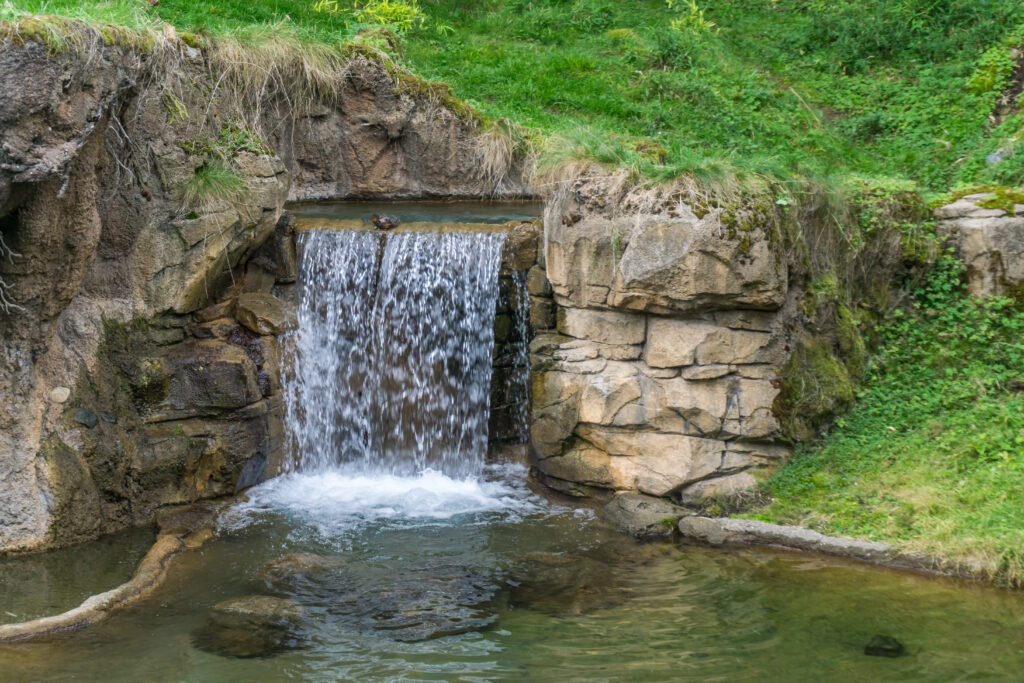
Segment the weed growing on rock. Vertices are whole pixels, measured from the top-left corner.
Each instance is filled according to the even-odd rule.
[[[204,207],[216,201],[236,202],[246,194],[246,182],[235,170],[220,160],[215,159],[206,162],[196,169],[194,176],[187,181],[183,189],[182,201],[186,207]]]

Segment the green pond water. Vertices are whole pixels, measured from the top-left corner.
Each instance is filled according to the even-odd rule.
[[[665,680],[732,681],[1020,680],[1024,671],[1024,600],[1019,593],[958,581],[795,553],[639,543],[604,526],[590,511],[547,500],[524,487],[525,469],[492,467],[483,481],[456,481],[430,472],[415,478],[348,476],[342,472],[284,477],[263,485],[227,514],[214,541],[175,560],[168,580],[152,597],[87,630],[48,641],[0,646],[0,681],[276,681],[280,680],[639,681]],[[74,591],[120,581],[146,540],[141,531],[45,556],[6,559],[0,566],[5,610],[34,614],[44,605],[64,605]],[[291,598],[304,607],[299,648],[264,657],[240,658],[204,651],[196,641],[211,605],[252,593]],[[275,582],[263,570],[267,563],[295,551],[316,553],[339,569]],[[894,636],[907,646],[907,655],[894,659],[865,656],[863,647],[876,633]],[[431,629],[448,629],[461,622],[467,631],[438,637]],[[26,578],[38,570],[42,585]]]

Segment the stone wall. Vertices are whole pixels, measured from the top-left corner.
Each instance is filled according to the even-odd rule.
[[[778,391],[777,375],[789,356],[788,268],[774,224],[754,207],[730,210],[706,207],[675,197],[656,197],[641,189],[619,196],[600,179],[581,179],[563,187],[549,204],[544,217],[544,266],[557,309],[556,330],[537,335],[532,344],[534,410],[530,434],[538,472],[548,485],[583,496],[603,489],[633,490],[692,503],[745,491],[788,453],[772,408]]]

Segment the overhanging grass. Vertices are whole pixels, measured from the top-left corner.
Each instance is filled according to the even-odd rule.
[[[873,360],[856,408],[839,420],[831,434],[820,444],[801,447],[794,459],[765,485],[773,502],[749,516],[771,522],[805,526],[833,534],[857,536],[896,543],[902,547],[934,553],[948,560],[951,566],[979,566],[990,575],[1018,586],[1024,583],[1024,314],[1011,299],[972,300],[965,297],[958,279],[963,266],[947,257],[917,297],[916,304],[884,326],[880,352]]]

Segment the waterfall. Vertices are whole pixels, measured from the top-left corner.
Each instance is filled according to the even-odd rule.
[[[342,467],[359,472],[409,476],[431,468],[453,478],[479,475],[487,448],[487,431],[498,278],[504,234],[498,233],[386,233],[325,229],[301,234],[299,327],[286,341],[284,388],[287,427],[297,469],[308,473]]]
[[[530,404],[529,387],[530,359],[530,321],[529,300],[525,271],[513,271],[511,275],[513,286],[512,292],[514,299],[512,303],[514,332],[512,367],[513,371],[509,379],[514,398],[513,418],[516,430],[523,443],[528,439],[529,429],[529,408]]]

